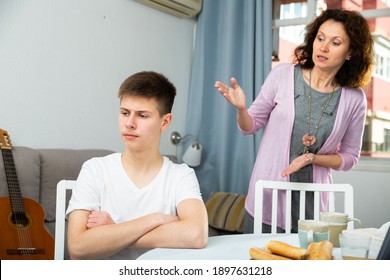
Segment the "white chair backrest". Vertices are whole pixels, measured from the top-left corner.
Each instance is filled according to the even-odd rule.
[[[65,214],[66,210],[67,190],[72,190],[74,185],[75,185],[76,181],[72,180],[62,180],[57,184],[56,205],[56,213],[55,236],[55,260],[64,260],[65,234],[66,236],[65,229],[65,222],[66,224]]]
[[[348,184],[329,184],[307,183],[285,182],[260,180],[256,182],[255,191],[254,233],[262,233],[263,198],[263,190],[267,188],[272,190],[272,215],[271,233],[273,234],[277,233],[277,220],[278,198],[278,190],[286,190],[285,217],[285,233],[291,233],[291,191],[300,191],[300,194],[299,219],[305,219],[305,202],[306,192],[310,191],[314,192],[314,219],[319,221],[320,205],[320,192],[329,192],[329,205],[328,212],[335,212],[335,193],[344,193],[344,208],[343,213],[348,214],[350,218],[354,218],[353,187]],[[353,223],[348,223],[348,229],[353,229]]]

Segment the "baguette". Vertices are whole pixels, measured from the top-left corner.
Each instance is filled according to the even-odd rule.
[[[266,247],[266,251],[267,250],[274,254],[289,258],[290,259],[299,260],[303,259],[303,258],[307,252],[307,250],[303,248],[293,246],[283,242],[279,241],[272,240],[270,241],[269,241]]]
[[[332,259],[333,245],[332,243],[326,240],[319,242],[311,242],[308,247],[307,254],[304,258],[308,260],[330,260]]]
[[[261,248],[256,247],[252,247],[249,251],[251,258],[255,260],[291,260],[291,259],[271,253]]]

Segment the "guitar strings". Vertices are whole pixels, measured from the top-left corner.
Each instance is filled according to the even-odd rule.
[[[29,228],[29,221],[25,210],[22,196],[19,189],[11,188],[11,186],[19,186],[16,171],[14,164],[13,158],[12,151],[3,149],[3,156],[5,172],[7,176],[7,182],[9,186],[9,195],[11,199],[11,206],[13,218],[11,218],[11,222],[13,222],[16,229],[17,234],[19,243],[18,253],[24,254],[32,254],[34,250],[32,242],[31,234]]]

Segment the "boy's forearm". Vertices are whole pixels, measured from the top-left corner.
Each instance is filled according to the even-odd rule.
[[[70,232],[69,239],[69,251],[72,259],[96,259],[112,255],[130,246],[141,237],[162,224],[170,221],[160,214],[151,214],[134,220],[118,224],[105,225],[85,230],[83,232],[75,233]]]

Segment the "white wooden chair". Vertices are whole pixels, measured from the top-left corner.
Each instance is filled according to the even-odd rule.
[[[65,216],[67,200],[67,190],[71,191],[75,185],[76,181],[72,180],[62,180],[57,184],[56,205],[56,214],[55,237],[55,254],[54,258],[57,260],[64,260],[65,238],[66,234],[65,229],[66,220]]]
[[[300,208],[299,219],[305,219],[305,202],[306,192],[310,191],[314,192],[314,219],[319,221],[320,205],[320,192],[329,192],[329,212],[335,212],[335,193],[344,193],[344,200],[343,204],[344,208],[342,212],[348,214],[350,218],[354,218],[353,187],[348,184],[328,184],[306,183],[284,182],[260,180],[256,182],[255,191],[255,200],[254,223],[254,233],[262,233],[263,198],[263,190],[267,188],[272,190],[272,215],[271,234],[277,233],[277,219],[278,197],[278,190],[286,190],[286,207],[285,209],[286,213],[291,213],[291,209],[292,191],[300,191]],[[285,214],[285,233],[291,233],[291,214]],[[353,223],[348,223],[348,229],[353,229]]]

